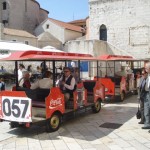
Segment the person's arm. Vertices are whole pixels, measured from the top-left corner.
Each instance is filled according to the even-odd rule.
[[[64,87],[70,90],[73,90],[75,85],[75,78],[72,78],[71,83],[70,85],[64,84]]]
[[[26,88],[30,89],[31,85],[29,80],[27,80],[23,83],[23,87]]]
[[[62,77],[56,81],[56,86],[60,87],[62,82],[63,77]]]
[[[150,78],[149,76],[146,80],[145,91],[147,91],[148,93],[150,86],[150,79],[148,78]]]

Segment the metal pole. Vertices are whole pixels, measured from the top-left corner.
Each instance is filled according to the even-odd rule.
[[[18,63],[19,62],[15,61],[15,73],[14,71],[16,78],[16,87],[20,86],[19,85],[18,80]]]
[[[55,68],[55,60],[52,61],[53,67],[53,87],[57,86],[55,84],[55,75],[56,77],[55,73],[56,75]]]

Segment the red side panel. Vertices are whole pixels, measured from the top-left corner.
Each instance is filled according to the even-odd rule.
[[[52,114],[56,111],[58,111],[62,113],[62,115],[65,111],[65,107],[64,94],[62,94],[62,93],[58,87],[53,87],[51,90],[50,94],[46,99],[46,117],[47,119],[50,118]]]
[[[98,101],[96,100],[100,98],[102,100],[106,99],[105,98],[105,88],[100,81],[99,79],[97,82],[96,80],[96,84],[94,88],[94,102]]]
[[[101,78],[99,79],[101,83],[102,84],[103,84],[105,88],[105,95],[114,95],[115,93],[115,83],[109,78]]]

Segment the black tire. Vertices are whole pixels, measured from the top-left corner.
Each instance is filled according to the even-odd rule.
[[[120,100],[123,101],[125,100],[125,92],[121,92],[120,96]]]
[[[18,122],[11,122],[9,123],[10,127],[10,128],[14,128],[19,126]]]
[[[46,131],[49,132],[53,132],[58,130],[60,126],[61,122],[61,115],[59,113],[55,113],[50,117],[52,118],[47,119],[46,124]]]
[[[98,113],[101,109],[101,101],[99,100],[97,100],[97,103],[96,101],[93,107],[92,105],[92,109],[94,113]]]

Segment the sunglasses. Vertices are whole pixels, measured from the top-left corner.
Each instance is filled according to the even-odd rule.
[[[64,71],[65,73],[70,71]]]

